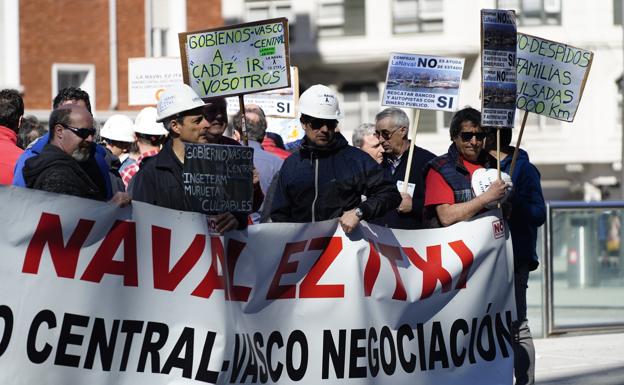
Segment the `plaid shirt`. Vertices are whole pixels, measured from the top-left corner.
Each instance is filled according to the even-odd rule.
[[[144,153],[138,158],[136,162],[126,167],[120,174],[123,182],[126,188],[127,188],[130,182],[133,177],[139,170],[141,162],[144,158],[155,156],[160,150],[151,150]]]

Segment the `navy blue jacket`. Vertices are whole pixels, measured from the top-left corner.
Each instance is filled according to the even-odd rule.
[[[414,193],[412,197],[412,210],[407,213],[400,213],[396,210],[389,210],[383,217],[374,219],[370,222],[395,229],[420,229],[426,227],[423,223],[423,209],[424,203],[425,181],[423,173],[426,164],[436,156],[434,154],[418,146],[414,146],[414,150],[410,172],[409,183],[415,184]],[[408,151],[404,152],[394,173],[391,177],[395,183],[398,181],[404,181],[407,167]],[[390,165],[388,161],[388,157],[385,153],[383,165],[391,175]]]
[[[401,197],[394,183],[371,157],[360,149],[350,146],[346,140],[340,133],[336,133],[333,141],[323,147],[316,147],[305,138],[300,150],[287,158],[280,171],[271,211],[271,219],[275,222],[314,222],[340,217],[344,212],[358,207],[362,208],[364,221],[383,215],[387,211],[397,208],[401,201]],[[362,195],[368,198],[362,203]]]
[[[528,155],[524,150],[519,149],[514,172],[512,176],[513,188],[511,217],[507,220],[511,231],[515,266],[528,265],[531,270],[535,270],[539,264],[536,251],[537,233],[537,228],[546,222],[546,208],[541,187],[539,170],[529,161]],[[501,162],[501,170],[508,173],[511,165],[512,155],[508,155]]]

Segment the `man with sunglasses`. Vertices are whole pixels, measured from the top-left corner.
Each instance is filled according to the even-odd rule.
[[[494,181],[484,193],[476,197],[472,190],[471,180],[473,172],[480,168],[491,168],[496,166],[496,160],[489,155],[484,149],[484,140],[487,134],[481,126],[481,113],[475,109],[468,107],[455,113],[450,123],[450,136],[453,143],[449,146],[448,153],[438,157],[429,162],[425,170],[426,179],[425,186],[425,219],[431,227],[449,226],[458,222],[468,220],[486,208],[488,204],[499,201],[505,196],[508,185],[501,180]]]
[[[92,142],[95,135],[94,122],[90,113],[84,108],[75,104],[69,104],[52,111],[49,122],[50,141],[44,147],[39,155],[26,160],[23,170],[26,187],[52,192],[70,195],[102,201],[106,200],[105,187],[93,173],[98,171],[83,167],[84,163],[91,155]]]
[[[302,94],[299,101],[300,121],[305,133],[301,149],[287,158],[281,168],[272,205],[271,218],[274,222],[314,222],[337,218],[346,234],[355,229],[361,220],[369,220],[382,215],[398,206],[401,198],[393,182],[385,175],[384,171],[369,155],[357,148],[348,145],[347,141],[336,129],[341,115],[337,97],[331,89],[322,85],[316,85],[311,87]],[[361,200],[362,195],[367,197],[366,201]]]
[[[383,110],[376,115],[375,122],[375,134],[384,149],[383,160],[382,164],[391,175],[393,180],[397,185],[402,198],[401,203],[397,209],[389,211],[382,217],[371,221],[374,223],[396,229],[419,229],[424,227],[423,223],[424,183],[422,172],[426,164],[436,156],[432,153],[415,145],[412,159],[407,192],[403,192],[402,184],[405,180],[409,150],[412,145],[408,137],[410,123],[407,114],[399,108],[391,107]]]

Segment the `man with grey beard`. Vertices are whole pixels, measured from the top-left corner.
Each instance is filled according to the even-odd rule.
[[[39,155],[27,160],[23,169],[23,174],[27,187],[52,192],[102,201],[106,200],[105,188],[93,173],[98,171],[92,167],[86,167],[90,163],[85,161],[90,157],[95,133],[93,117],[88,110],[76,104],[68,104],[52,111],[49,121],[50,140]],[[120,198],[114,196],[114,200]]]

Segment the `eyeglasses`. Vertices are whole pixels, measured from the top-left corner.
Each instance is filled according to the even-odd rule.
[[[322,119],[313,119],[308,122],[313,130],[318,130],[322,128],[324,126],[326,126],[328,130],[335,130],[338,124],[338,120]]]
[[[460,134],[461,140],[465,142],[469,142],[472,138],[473,136],[476,137],[477,142],[478,141],[483,141],[487,135],[487,133],[483,132],[474,132],[476,133],[470,132],[461,132]]]
[[[70,126],[65,124],[59,123],[61,126],[73,132],[74,134],[83,139],[86,139],[90,136],[95,136],[96,131],[95,128],[79,128]]]
[[[395,133],[401,129],[395,129],[395,130],[391,132],[387,131],[375,131],[374,135],[379,139],[379,138],[383,138],[385,140],[390,140],[394,134]]]

